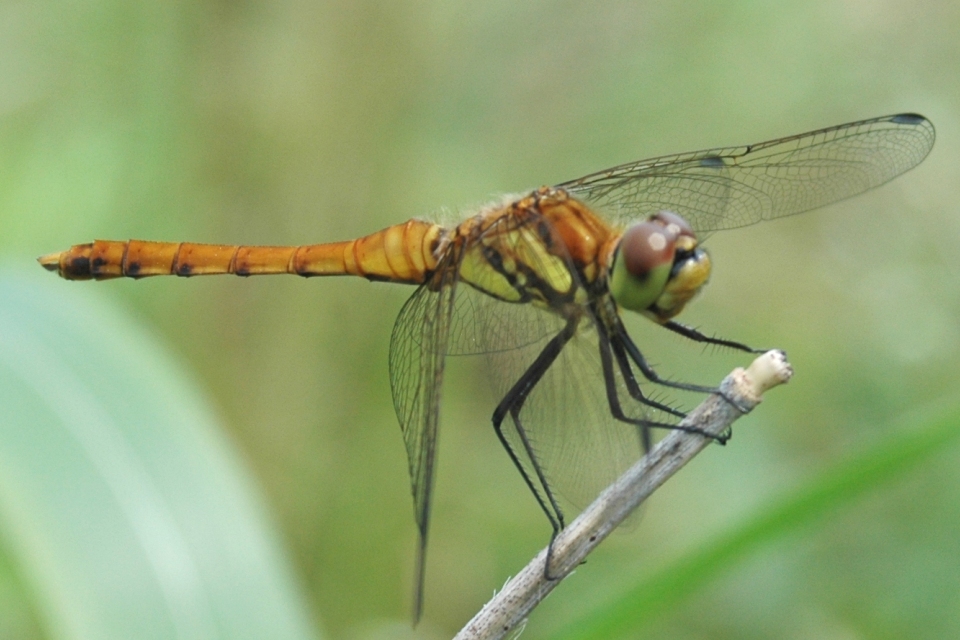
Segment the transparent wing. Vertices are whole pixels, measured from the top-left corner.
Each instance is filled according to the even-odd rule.
[[[422,610],[425,567],[425,558],[434,476],[439,414],[444,364],[455,291],[455,268],[438,271],[437,286],[421,285],[402,308],[393,329],[389,359],[390,377],[395,407],[406,447],[419,541],[416,571],[414,618],[418,620]]]
[[[638,427],[613,418],[607,397],[595,326],[587,322],[561,352],[559,356],[531,392],[517,419],[508,419],[503,426],[505,436],[531,478],[537,478],[535,466],[541,470],[553,495],[557,498],[568,519],[587,505],[643,454],[641,434]],[[535,359],[546,342],[517,349],[487,354],[498,396],[502,398]],[[659,418],[628,396],[618,375],[617,394],[624,409],[633,417]]]
[[[542,342],[544,338],[554,335],[562,329],[564,322],[560,316],[550,313],[537,313],[530,304],[510,304],[472,288],[467,283],[461,283],[455,300],[448,346],[448,355],[475,355],[510,350]]]
[[[885,183],[920,163],[932,148],[935,137],[933,125],[925,117],[915,114],[897,114],[833,127],[747,146],[713,149],[656,158],[626,164],[557,185],[577,197],[592,203],[620,225],[663,209],[680,213],[700,232],[740,227],[809,210],[856,195]]]

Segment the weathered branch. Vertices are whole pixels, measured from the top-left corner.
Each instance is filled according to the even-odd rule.
[[[547,549],[543,550],[491,600],[480,611],[456,636],[456,640],[472,640],[501,638],[522,623],[536,606],[567,576],[582,563],[586,556],[650,495],[672,475],[713,441],[703,436],[674,430],[664,438],[608,488],[567,527],[554,540],[550,566],[551,580],[545,579],[544,568]],[[735,420],[758,404],[764,391],[790,380],[792,370],[783,351],[769,351],[756,359],[747,370],[737,368],[723,380],[719,388],[724,397],[716,394],[710,396],[682,421],[680,425],[696,427],[708,433],[718,435],[726,431]]]

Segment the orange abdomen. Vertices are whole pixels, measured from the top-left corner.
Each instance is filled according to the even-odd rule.
[[[342,242],[296,246],[247,246],[139,241],[99,241],[74,246],[66,251],[41,257],[39,261],[43,266],[67,279],[75,280],[126,277],[136,278],[159,275],[189,276],[219,274],[233,274],[242,276],[286,273],[304,276],[355,275],[374,280],[384,280],[413,284],[422,283],[437,265],[435,251],[445,230],[440,226],[417,220],[411,220],[358,239]]]

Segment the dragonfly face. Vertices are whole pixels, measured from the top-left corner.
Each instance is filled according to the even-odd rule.
[[[708,281],[711,267],[709,256],[698,244],[694,231],[683,218],[669,211],[662,211],[652,216],[646,221],[632,226],[625,231],[614,256],[610,279],[610,292],[617,303],[623,308],[642,313],[661,324],[677,315]]]
[[[135,241],[98,241],[39,258],[42,266],[71,280],[166,275],[239,274],[356,275],[376,280],[419,285],[398,315],[390,343],[390,377],[394,402],[406,449],[419,538],[415,616],[420,614],[445,358],[450,355],[481,355],[488,358],[501,399],[492,416],[495,432],[556,533],[566,524],[563,502],[582,507],[649,447],[651,427],[674,428],[681,411],[651,399],[640,383],[708,393],[711,388],[662,379],[647,363],[620,320],[620,308],[640,312],[667,329],[696,341],[750,351],[743,343],[709,337],[672,320],[708,281],[711,259],[697,243],[696,233],[736,228],[817,208],[877,187],[919,164],[931,150],[935,136],[932,124],[921,115],[906,113],[860,121],[746,146],[703,150],[628,163],[493,205],[450,229],[414,219],[352,241],[295,247],[247,247]]]

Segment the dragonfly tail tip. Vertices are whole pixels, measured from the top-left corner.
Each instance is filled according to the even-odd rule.
[[[43,255],[37,259],[41,266],[50,271],[59,271],[60,263],[61,252]]]

